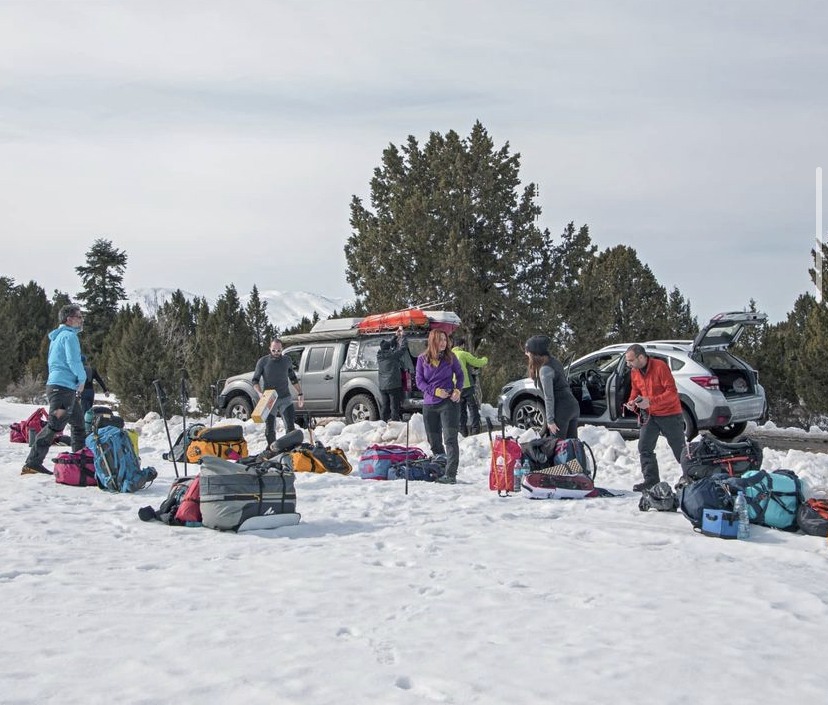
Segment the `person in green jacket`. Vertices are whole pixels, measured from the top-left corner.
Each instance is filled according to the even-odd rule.
[[[484,356],[479,358],[464,349],[466,341],[464,337],[458,337],[452,351],[459,361],[463,370],[465,381],[461,394],[460,405],[459,431],[464,436],[478,434],[481,430],[480,412],[475,393],[475,380],[476,376],[469,368],[480,368],[488,364],[488,358]]]

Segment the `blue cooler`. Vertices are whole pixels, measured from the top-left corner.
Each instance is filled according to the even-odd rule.
[[[736,512],[719,509],[710,509],[704,508],[702,516],[701,532],[706,535],[727,539],[736,539],[738,527],[738,515]]]

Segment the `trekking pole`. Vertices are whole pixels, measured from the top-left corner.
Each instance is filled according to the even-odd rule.
[[[311,445],[315,444],[314,443],[314,439],[313,430],[316,426],[316,422],[314,418],[309,414],[311,413],[307,412],[306,413],[307,422],[306,423],[309,435]]]
[[[217,389],[217,385],[213,384],[210,385],[211,397],[210,422],[209,424],[211,428],[213,424],[213,415],[216,399]]]
[[[508,469],[508,463],[505,428],[505,419],[502,415],[500,419],[502,439],[501,437],[502,446],[503,470],[503,480],[505,488],[505,496],[509,496]],[[512,492],[514,489],[514,479],[512,479]]]
[[[100,458],[107,475],[106,489],[112,491],[116,491],[120,490],[118,479],[113,473],[106,454],[100,443],[97,427],[93,431],[93,439]]]
[[[185,376],[182,376],[180,388],[180,398],[182,410],[182,432],[185,438],[187,434],[186,419],[187,408],[189,403],[189,393],[187,388]],[[184,462],[184,467],[183,471],[184,477],[187,477],[187,459],[185,451]]]
[[[169,445],[170,449],[170,458],[172,461],[174,466],[176,479],[179,475],[175,455],[175,454],[167,421],[164,405],[166,395],[161,385],[161,381],[157,379],[152,382],[155,389]]]
[[[409,461],[410,453],[408,452],[409,440],[409,433],[410,413],[406,419],[406,453],[405,476],[405,495],[408,495],[409,471]]]

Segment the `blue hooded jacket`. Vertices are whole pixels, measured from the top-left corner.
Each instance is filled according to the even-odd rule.
[[[72,327],[64,324],[49,333],[50,345],[48,355],[48,375],[47,384],[72,389],[77,389],[85,383],[86,373],[81,357],[81,350],[78,338],[78,331]]]

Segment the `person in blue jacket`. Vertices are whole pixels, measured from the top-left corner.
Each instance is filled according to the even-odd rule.
[[[85,430],[80,398],[86,379],[78,335],[82,331],[84,317],[78,304],[67,304],[60,309],[58,317],[60,326],[49,333],[47,396],[49,404],[49,416],[45,425],[35,438],[20,474],[54,474],[42,464],[56,435],[60,435],[67,424],[72,424],[71,442],[73,453],[84,448]]]

